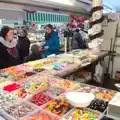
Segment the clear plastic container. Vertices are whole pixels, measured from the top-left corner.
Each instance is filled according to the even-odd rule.
[[[38,119],[36,118],[43,120],[41,119],[48,120],[60,120],[60,117],[57,116],[51,113],[49,113],[43,110],[39,110],[34,112],[22,119],[20,120],[33,120],[33,118],[35,118]]]
[[[41,109],[43,109],[49,113],[51,113],[59,117],[62,117],[67,113],[74,107],[67,102],[62,100],[62,102],[60,99],[56,99],[54,100],[53,100],[49,102],[43,106],[42,107]]]
[[[50,95],[42,92],[40,92],[33,95],[33,96],[26,100],[32,103],[32,104],[34,104],[40,107],[45,106],[49,102],[57,98],[56,97]],[[45,100],[46,98],[44,98],[44,100],[40,100],[40,101],[37,100],[37,102],[40,102],[40,104],[39,103],[37,104],[35,103],[33,98],[35,96],[37,97],[36,95],[41,94],[41,95],[44,95],[49,98],[48,99],[50,99],[50,100],[48,100],[49,101]],[[44,102],[47,101],[45,104]],[[43,98],[42,99],[43,99]],[[44,100],[45,100],[45,101]],[[33,101],[33,102],[32,101]]]
[[[7,105],[10,105],[11,103],[11,105],[17,102],[19,99],[17,96],[11,93],[6,92],[8,91],[0,90],[0,108],[4,109],[5,108],[9,106]]]
[[[90,92],[95,94],[96,98],[96,99],[100,99],[108,102],[116,95],[117,91],[107,89],[103,88],[90,85],[82,83],[80,83],[80,85],[79,89],[74,90],[76,91],[85,92],[89,93]],[[84,88],[86,89],[81,89]]]
[[[2,120],[16,120],[10,116],[5,112],[0,112],[0,117],[1,115],[4,119]],[[0,118],[0,120],[1,120],[1,119]]]
[[[108,102],[104,101],[105,100],[96,99],[94,100],[93,100],[89,106],[88,105],[87,109],[97,111],[104,114],[106,111],[108,107]],[[100,107],[101,107],[101,108],[100,109]]]
[[[13,105],[9,106],[7,106],[9,107],[5,109],[5,112],[7,116],[14,120],[20,120],[29,115],[33,112],[39,110],[39,109],[40,108],[35,105],[26,101],[20,100],[22,101],[20,101],[17,103]]]
[[[103,114],[100,113],[93,110],[90,110],[86,108],[83,109],[83,108],[81,109],[81,108],[79,108],[77,109],[77,108],[74,108],[68,113],[65,116],[62,117],[61,120],[72,120],[73,119],[77,120],[78,118],[77,116],[79,116],[79,119],[80,119],[80,115],[81,115],[82,120],[84,120],[84,119],[89,119],[89,120],[100,120],[103,117]],[[79,113],[79,111],[75,113],[74,113],[75,112],[75,110],[80,110],[80,113]],[[75,114],[75,116],[76,118],[72,118],[74,116],[73,114]],[[90,115],[94,115],[91,118]],[[87,116],[87,114],[89,115]],[[83,111],[83,114],[82,114]],[[79,114],[81,114],[79,115]],[[93,119],[94,118],[94,119]]]

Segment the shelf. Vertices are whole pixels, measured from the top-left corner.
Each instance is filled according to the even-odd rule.
[[[116,44],[115,47],[120,47],[120,44]]]
[[[120,35],[115,36],[118,37],[120,37]]]
[[[115,53],[113,54],[117,57],[120,57],[120,53]]]

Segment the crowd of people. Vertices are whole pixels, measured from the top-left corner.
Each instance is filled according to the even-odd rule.
[[[5,26],[1,29],[0,34],[0,69],[6,68],[12,66],[21,64],[25,62],[32,61],[44,58],[50,55],[55,54],[55,55],[59,54],[60,47],[60,43],[58,34],[59,33],[54,30],[52,25],[50,24],[49,23],[46,27],[45,40],[45,42],[39,45],[36,44],[32,45],[31,50],[30,47],[30,41],[27,36],[28,35],[26,30],[24,29],[20,29],[17,33],[19,34],[15,34],[14,29],[11,28],[7,26]],[[72,47],[72,49],[83,49],[85,48],[85,44],[79,31],[79,29],[76,29],[73,34]]]
[[[55,54],[57,55],[59,53],[60,45],[58,33],[53,30],[53,26],[49,24],[49,25],[46,26],[45,43],[39,46],[36,44],[34,44],[31,48],[31,53],[30,50],[30,41],[27,36],[27,31],[25,29],[21,29],[17,35],[14,34],[14,29],[11,28],[7,26],[5,26],[1,29],[0,34],[0,69],[6,68],[11,66],[18,65],[22,63],[35,60],[40,59],[43,57],[47,57],[48,55]]]

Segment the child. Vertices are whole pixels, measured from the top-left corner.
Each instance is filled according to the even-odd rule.
[[[31,53],[25,60],[25,62],[37,60],[42,58],[40,51],[39,52],[40,47],[36,44],[32,45],[31,49]]]

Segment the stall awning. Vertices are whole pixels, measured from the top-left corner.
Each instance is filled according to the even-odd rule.
[[[29,24],[30,23],[34,21],[36,24],[43,24],[48,23],[46,24],[51,23],[62,23],[65,22],[63,23],[67,22],[66,23],[70,21],[70,16],[66,14],[61,14],[53,13],[41,12],[31,13],[25,12],[26,20]]]

